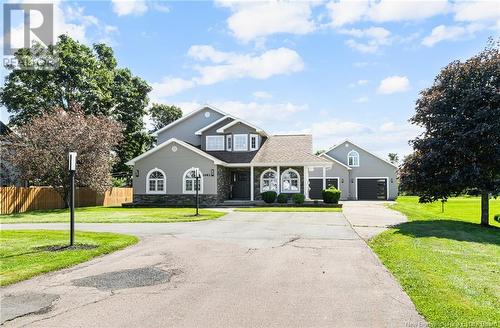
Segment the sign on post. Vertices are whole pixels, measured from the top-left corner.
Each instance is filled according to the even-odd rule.
[[[76,164],[77,152],[69,152],[68,157],[68,165],[70,181],[70,205],[69,203],[70,209],[70,246],[74,246],[75,221],[74,217],[75,205],[75,180]]]

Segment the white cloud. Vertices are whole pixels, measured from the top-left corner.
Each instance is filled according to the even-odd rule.
[[[270,92],[262,91],[257,91],[253,93],[253,96],[256,98],[263,99],[267,99],[272,98],[272,94],[268,93]]]
[[[391,76],[382,80],[379,85],[377,91],[380,94],[391,94],[399,92],[403,92],[409,90],[410,84],[409,79],[405,76]]]
[[[374,53],[378,50],[381,45],[388,45],[392,43],[391,36],[391,32],[384,28],[380,27],[371,27],[366,29],[341,29],[338,31],[339,33],[349,35],[356,38],[360,38],[366,40],[363,42],[359,42],[352,39],[346,41],[346,44],[350,47],[361,52],[366,53]]]
[[[456,3],[454,7],[455,15],[454,19],[457,21],[475,22],[478,21],[487,21],[489,20],[498,22],[500,19],[500,4],[496,1],[477,1],[475,2],[462,2]]]
[[[270,124],[274,124],[277,122],[292,122],[296,121],[296,114],[308,109],[308,105],[301,105],[288,102],[269,103],[267,102],[246,102],[227,100],[221,101],[211,101],[209,104],[237,117],[243,118],[264,128],[273,134],[273,131],[269,130]],[[197,102],[177,102],[179,103],[173,103],[183,109],[184,114],[186,114],[205,105]],[[279,113],[279,115],[274,115],[272,120],[269,119],[272,113]]]
[[[138,16],[144,14],[148,9],[147,5],[146,5],[145,1],[141,0],[112,0],[113,7],[113,11],[119,16],[134,15]]]
[[[251,41],[260,38],[264,38],[269,35],[277,33],[306,34],[315,30],[315,24],[311,17],[312,2],[247,2],[219,1],[218,4],[225,7],[229,7],[233,13],[227,20],[227,24],[233,35],[238,39],[244,42]]]
[[[359,97],[355,99],[354,100],[355,103],[367,103],[369,100],[369,98],[365,96],[360,96],[362,97]]]
[[[275,75],[288,74],[300,71],[305,67],[299,54],[293,50],[286,48],[281,48],[268,50],[259,55],[238,54],[227,52],[221,52],[216,50],[210,46],[192,46],[188,52],[188,55],[197,60],[207,60],[212,62],[213,64],[195,66],[195,70],[199,72],[200,76],[193,78],[197,83],[203,85],[210,85],[225,80],[249,77],[256,79],[266,79]]]
[[[348,87],[353,88],[351,87],[362,86],[367,85],[369,82],[369,80],[364,79],[360,79],[360,80],[348,84]]]
[[[451,5],[445,0],[428,1],[424,2],[420,1],[381,1],[377,2],[373,1],[346,1],[330,2],[327,6],[331,20],[331,24],[334,28],[361,21],[368,21],[380,23],[385,22],[407,21],[420,20],[449,12]]]
[[[195,82],[179,78],[166,77],[160,82],[151,83],[152,91],[150,95],[153,101],[157,102],[165,98],[181,92],[185,90],[189,89],[195,86]]]
[[[433,29],[430,35],[426,36],[422,41],[422,45],[429,47],[431,47],[440,42],[445,41],[458,41],[467,39],[473,37],[476,32],[484,28],[484,26],[480,24],[470,24],[466,26],[452,26],[440,25],[434,28]]]

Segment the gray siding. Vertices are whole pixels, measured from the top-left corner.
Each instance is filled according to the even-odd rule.
[[[237,134],[247,134],[247,142],[249,148],[250,144],[249,134],[257,134],[255,129],[246,125],[247,124],[238,123],[225,130],[224,134],[218,133],[215,131],[218,129],[225,125],[226,125],[232,121],[232,119],[227,119],[218,124],[211,128],[203,132],[201,139],[201,148],[206,150],[206,136],[215,135],[224,135],[222,136]],[[260,144],[263,138],[259,136],[259,142]],[[226,138],[225,140],[225,148],[227,147]],[[233,143],[234,146],[234,140]]]
[[[388,163],[360,148],[348,142],[344,142],[343,144],[328,152],[327,155],[347,165],[347,157],[349,152],[354,149],[359,153],[359,167],[351,167],[349,174],[349,199],[356,199],[356,178],[365,178],[370,177],[377,178],[388,177],[388,183],[389,199],[394,199],[398,194],[398,184],[396,178],[396,168]]]
[[[198,130],[206,126],[223,117],[223,115],[216,111],[210,108],[206,108],[198,112],[192,116],[181,122],[164,131],[159,133],[157,137],[157,144],[160,144],[172,138],[176,138],[194,145],[198,146],[201,144],[201,140],[200,136],[193,134]],[[209,118],[205,117],[206,112],[210,113]]]
[[[203,180],[203,194],[217,194],[217,167],[212,161],[176,143],[172,143],[154,153],[136,162],[134,169],[133,186],[134,194],[146,194],[146,176],[151,169],[158,168],[164,171],[166,175],[166,194],[183,194],[183,176],[186,170],[192,167],[198,167],[204,175]],[[172,148],[175,144],[177,151],[173,153]],[[139,177],[136,177],[136,170],[139,170]],[[210,176],[213,169],[214,175]]]

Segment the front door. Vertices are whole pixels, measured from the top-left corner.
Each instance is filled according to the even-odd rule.
[[[250,199],[250,171],[232,171],[231,174],[232,190],[231,199]]]

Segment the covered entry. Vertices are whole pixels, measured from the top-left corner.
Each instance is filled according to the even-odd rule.
[[[312,199],[322,199],[322,190],[330,187],[333,186],[338,189],[338,178],[310,178],[309,181],[309,198]]]
[[[356,188],[357,192],[357,200],[387,200],[387,195],[388,189],[387,182],[387,178],[356,178],[357,184]]]

